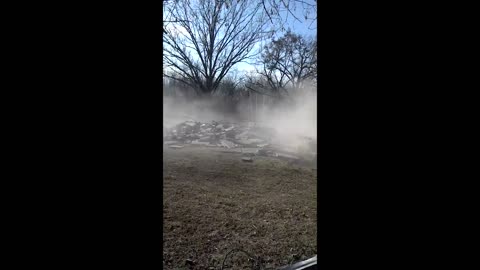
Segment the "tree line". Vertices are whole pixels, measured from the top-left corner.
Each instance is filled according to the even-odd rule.
[[[274,24],[275,19],[280,20],[281,7],[290,8],[292,3],[313,3],[302,1],[288,1],[260,0],[164,0],[163,43],[164,89],[176,89],[180,94],[206,98],[215,96],[222,97],[227,101],[234,102],[253,95],[262,95],[272,99],[282,100],[287,99],[302,89],[315,89],[317,76],[317,42],[316,37],[301,36],[289,30],[276,39],[275,35],[283,24]],[[248,74],[239,75],[233,71],[240,62],[248,62],[255,65],[255,71]],[[266,45],[259,47],[260,41]]]

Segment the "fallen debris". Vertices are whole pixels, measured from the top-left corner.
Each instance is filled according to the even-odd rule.
[[[181,142],[177,141],[164,141],[164,144],[167,145],[177,144]]]
[[[220,140],[222,146],[223,146],[229,149],[232,148],[236,147],[235,146],[235,144],[234,143],[227,140]]]
[[[204,142],[197,140],[195,140],[190,143],[193,145],[203,145],[207,146],[211,144],[208,142]]]
[[[278,157],[278,154],[275,152],[271,150],[265,149],[259,149],[255,154],[259,156],[274,157]]]
[[[260,143],[264,143],[265,141],[261,139],[257,139],[251,138],[253,139],[241,139],[237,141],[237,143],[242,145],[249,146],[256,146]]]
[[[290,154],[282,153],[277,153],[277,157],[284,159],[297,160],[300,158],[298,157]]]
[[[299,159],[299,156],[313,158],[316,153],[317,144],[316,139],[299,136],[300,146],[296,147],[282,143],[282,140],[277,140],[277,131],[272,128],[261,126],[252,122],[244,123],[231,123],[223,121],[213,121],[204,123],[193,120],[188,120],[174,126],[169,129],[164,127],[164,144],[172,148],[179,149],[189,145],[195,145],[207,147],[221,147],[230,150],[238,149],[242,153],[247,153],[246,155],[250,157],[256,155],[270,157],[277,157],[287,159]]]
[[[239,150],[243,153],[251,153],[255,154],[259,149],[260,148],[243,148],[243,147]]]
[[[169,147],[175,149],[180,149],[185,147],[182,145],[169,145]]]

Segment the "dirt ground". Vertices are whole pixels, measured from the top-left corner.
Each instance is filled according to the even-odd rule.
[[[242,153],[224,153],[222,149],[191,146],[180,149],[164,148],[163,211],[163,269],[220,269],[225,256],[229,251],[239,248],[261,259],[265,267],[278,267],[312,257],[317,253],[317,215],[317,172],[315,168],[306,165],[292,164],[287,161],[266,157],[253,157],[253,163],[241,161]],[[239,266],[247,264],[247,256],[240,253],[236,253],[225,262],[233,269],[240,269]]]

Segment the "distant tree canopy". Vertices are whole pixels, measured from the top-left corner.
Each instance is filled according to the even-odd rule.
[[[257,71],[261,79],[250,80],[250,88],[256,87],[257,91],[264,89],[268,89],[276,96],[280,97],[289,95],[288,89],[295,90],[301,88],[306,81],[315,81],[317,73],[317,51],[316,40],[311,38],[309,39],[293,33],[288,30],[285,35],[278,39],[272,41],[265,45],[259,61],[260,67]]]
[[[221,95],[226,98],[235,99],[251,91],[277,99],[289,96],[291,91],[302,87],[305,81],[316,83],[317,65],[317,39],[308,38],[292,33],[289,29],[281,38],[273,39],[262,48],[261,54],[254,54],[253,49],[258,42],[270,39],[275,30],[284,29],[285,14],[292,16],[299,21],[316,21],[316,0],[163,0],[164,6],[163,31],[163,61],[164,77],[177,82],[178,84],[168,83],[184,92],[187,88],[201,96]],[[232,68],[239,63],[254,59],[257,60],[257,72],[241,78],[230,76]],[[300,18],[296,9],[302,9],[304,17]],[[240,80],[244,81],[240,88]]]

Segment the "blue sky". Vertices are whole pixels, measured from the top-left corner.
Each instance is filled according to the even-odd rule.
[[[291,14],[287,14],[287,12],[282,12],[281,16],[286,20],[285,27],[286,28],[290,27],[293,33],[299,34],[305,36],[310,36],[314,37],[317,32],[317,24],[316,20],[310,20],[312,19],[305,20],[304,15],[306,11],[299,3],[295,9],[297,10],[292,10],[296,17],[300,19],[300,21],[295,19]],[[254,70],[254,66],[250,64],[246,63],[239,63],[232,68],[242,73]],[[316,16],[316,10],[312,9],[308,11],[311,13],[307,16]],[[304,2],[314,3],[314,0],[307,0]],[[282,32],[275,36],[280,37],[282,34]],[[259,48],[257,46],[255,49]]]
[[[292,12],[299,20],[295,19],[293,16],[286,11],[282,11],[280,15],[286,29],[290,28],[294,33],[309,37],[310,36],[315,37],[317,30],[316,20],[309,19],[316,16],[317,11],[312,7],[304,6],[300,3],[297,3],[295,6],[290,8]],[[235,65],[230,71],[230,73],[237,72],[241,74],[247,72],[255,70],[255,67],[251,64],[242,62]],[[254,47],[253,51],[258,51],[264,44],[259,43]],[[305,2],[313,4],[316,6],[314,0],[302,0]],[[275,36],[278,38],[284,34],[279,31]],[[309,18],[308,20],[305,20],[306,11]],[[170,25],[166,27],[174,26]]]

